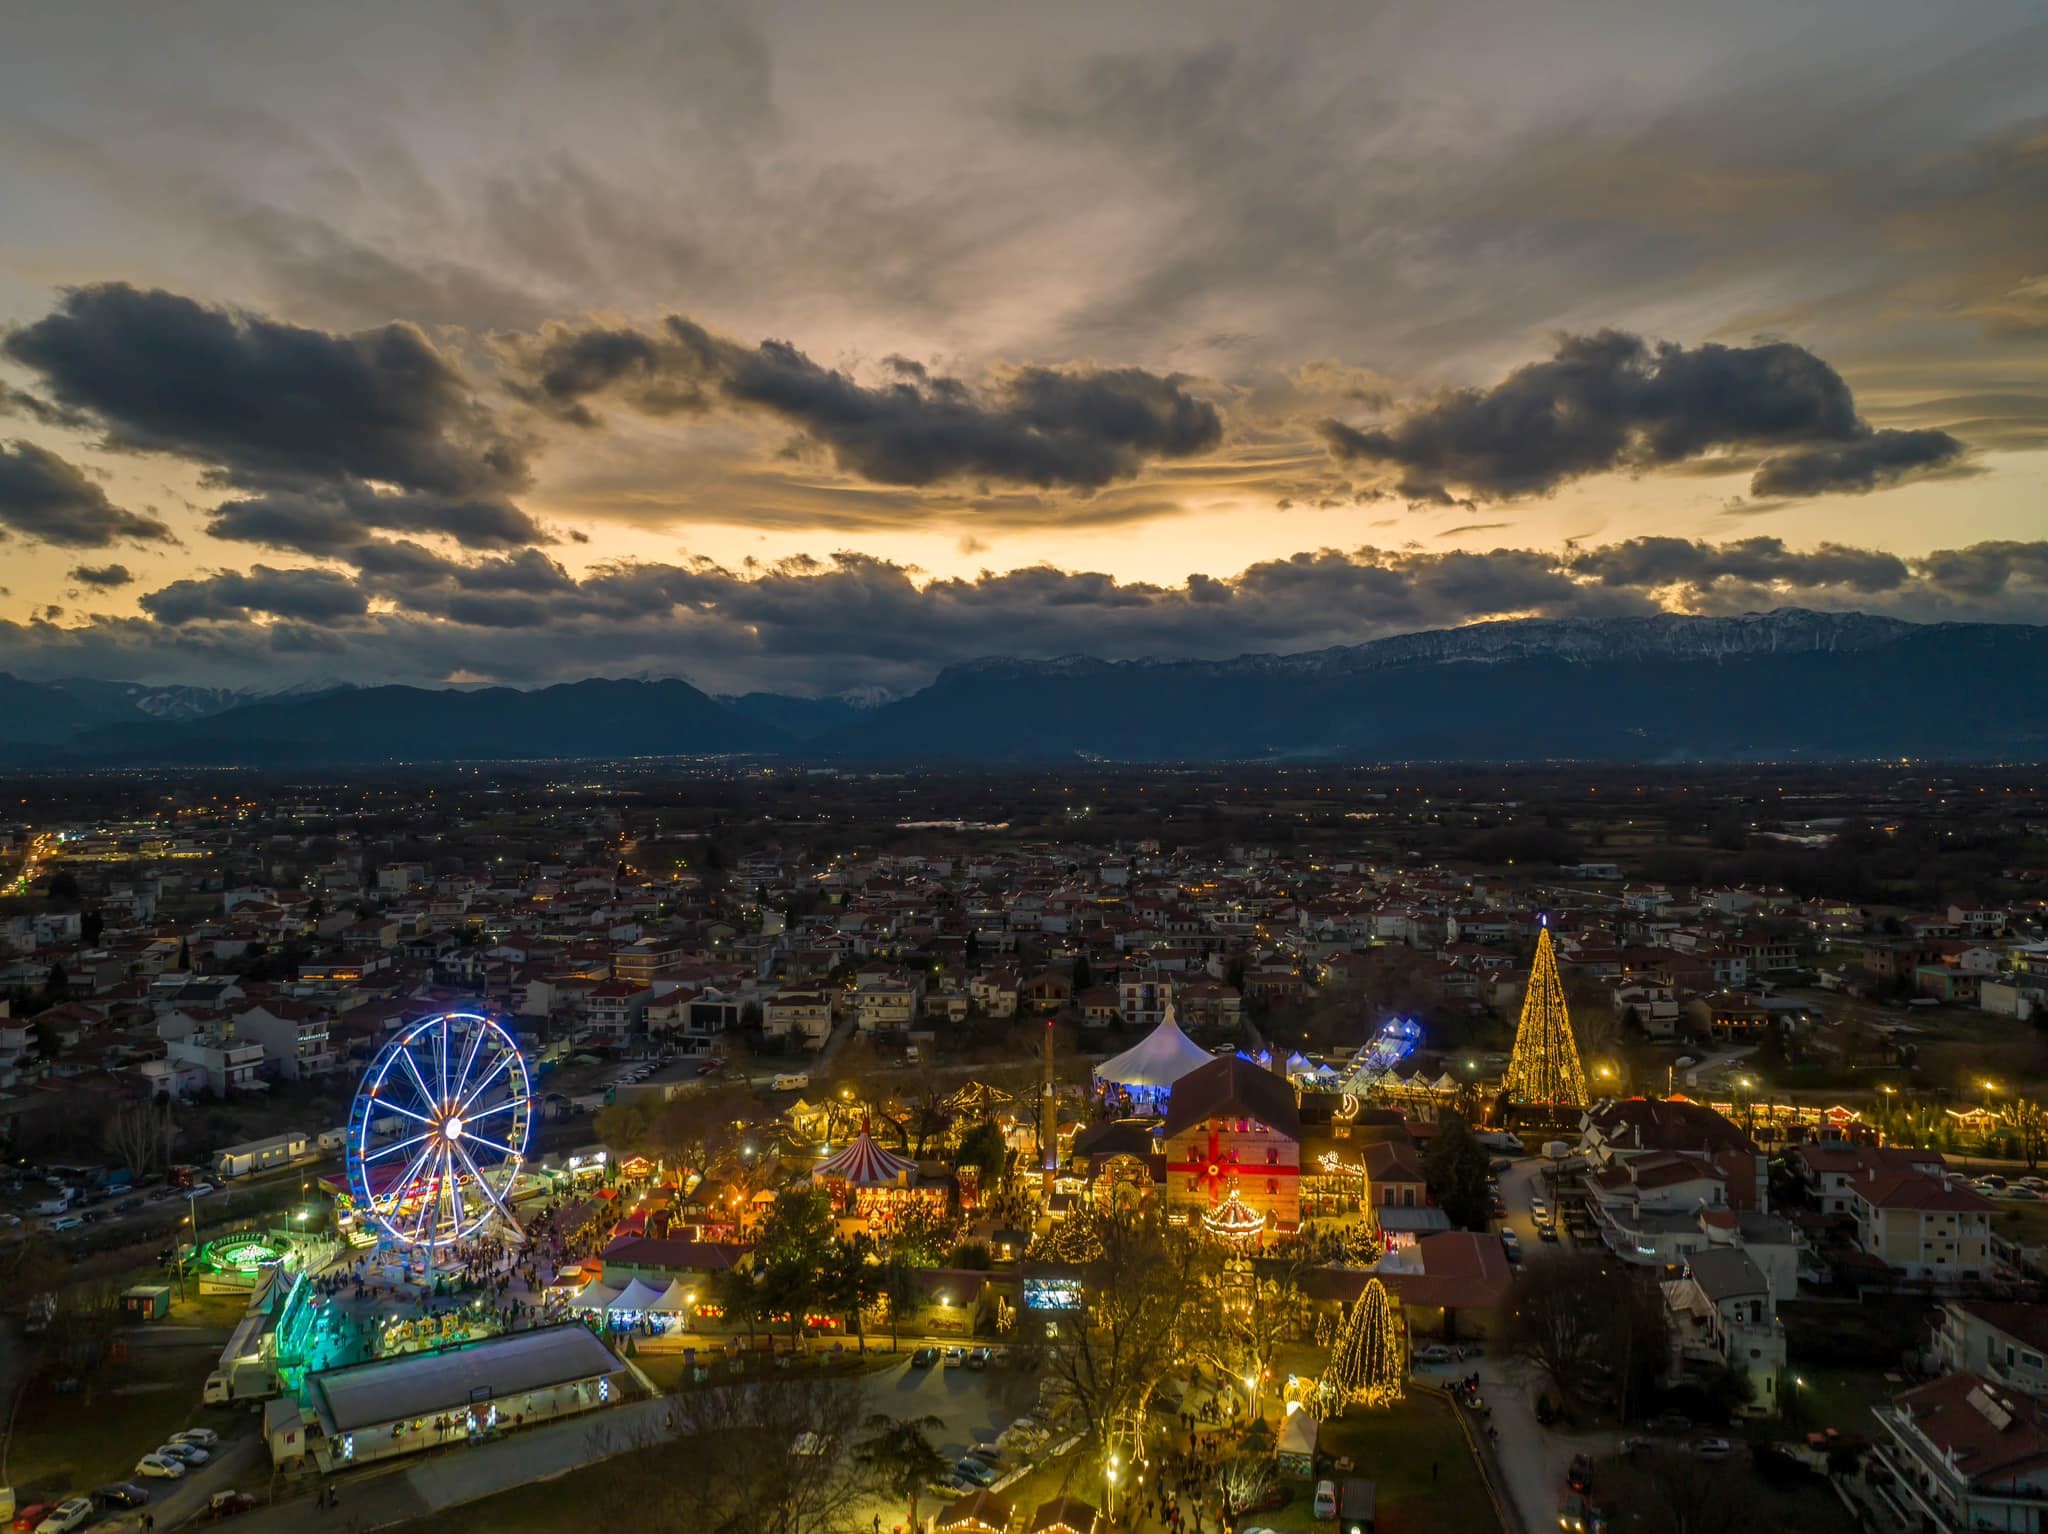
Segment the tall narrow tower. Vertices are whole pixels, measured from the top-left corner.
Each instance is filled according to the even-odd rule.
[[[1541,928],[1507,1078],[1508,1098],[1517,1103],[1582,1108],[1588,1103],[1585,1079],[1545,918]]]
[[[1042,1169],[1042,1194],[1048,1208],[1054,1195],[1057,1164],[1057,1107],[1054,1062],[1055,1033],[1053,1020],[1048,1018],[1045,1025],[1043,1051],[1039,1136],[1039,1146]]]

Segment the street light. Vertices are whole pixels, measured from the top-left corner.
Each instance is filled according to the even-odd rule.
[[[1258,1396],[1258,1390],[1259,1378],[1257,1374],[1247,1374],[1242,1381],[1248,1393],[1249,1416],[1257,1416],[1259,1403]]]
[[[1108,1492],[1108,1514],[1113,1521],[1115,1514],[1115,1491],[1119,1473],[1119,1460],[1113,1456],[1105,1470],[1105,1475]]]

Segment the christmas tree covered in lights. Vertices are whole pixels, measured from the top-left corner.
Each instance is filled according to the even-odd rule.
[[[1516,1037],[1507,1079],[1507,1094],[1513,1102],[1581,1108],[1587,1104],[1586,1083],[1546,920],[1541,928],[1526,997]]]
[[[1334,1415],[1355,1401],[1373,1407],[1388,1405],[1403,1395],[1406,1370],[1404,1340],[1393,1316],[1387,1290],[1379,1278],[1372,1277],[1338,1333],[1318,1393],[1324,1413]]]

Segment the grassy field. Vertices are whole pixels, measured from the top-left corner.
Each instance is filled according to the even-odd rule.
[[[1870,1408],[1885,1401],[1904,1387],[1903,1382],[1886,1381],[1882,1369],[1804,1368],[1794,1370],[1799,1406],[1789,1409],[1807,1432],[1834,1429],[1845,1436],[1868,1437],[1876,1430]]]
[[[128,1363],[111,1365],[91,1390],[69,1395],[53,1394],[42,1380],[30,1385],[21,1402],[6,1467],[21,1501],[74,1493],[108,1481],[131,1478],[135,1461],[176,1429],[204,1422],[198,1396],[205,1377],[218,1360],[219,1344],[211,1342],[130,1350]]]
[[[1501,1529],[1495,1510],[1449,1403],[1437,1395],[1412,1396],[1384,1411],[1354,1408],[1350,1416],[1323,1424],[1319,1448],[1333,1458],[1349,1458],[1353,1467],[1349,1474],[1376,1481],[1379,1534],[1419,1534],[1423,1531],[1452,1530],[1475,1534]],[[1260,1515],[1256,1521],[1287,1534],[1301,1534],[1329,1527],[1314,1520],[1310,1503],[1311,1483],[1298,1482],[1294,1500],[1284,1509]],[[1341,1480],[1345,1472],[1331,1470],[1324,1473]]]
[[[53,1376],[39,1377],[28,1384],[19,1404],[5,1468],[22,1502],[75,1492],[112,1480],[131,1478],[135,1460],[179,1428],[208,1422],[199,1401],[205,1377],[215,1367],[224,1336],[245,1311],[243,1297],[194,1296],[184,1304],[174,1303],[168,1325],[200,1328],[189,1333],[158,1332],[159,1342],[138,1343],[139,1328],[116,1334],[125,1358],[110,1362],[75,1393],[61,1394],[51,1389]]]

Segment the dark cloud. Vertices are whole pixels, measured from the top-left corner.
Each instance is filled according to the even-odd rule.
[[[81,429],[89,427],[91,422],[83,413],[57,406],[31,393],[0,383],[0,416],[24,417],[41,425],[60,428]]]
[[[1991,598],[2002,594],[2016,583],[2048,587],[2048,542],[1991,541],[1956,550],[1939,550],[1916,562],[1928,584],[1946,594],[1966,599]]]
[[[498,496],[452,497],[416,492],[376,493],[360,485],[344,484],[297,491],[282,490],[250,499],[228,501],[212,510],[206,528],[212,537],[325,556],[355,546],[370,531],[440,535],[472,548],[509,547],[550,541],[542,527],[518,506]]]
[[[342,336],[205,305],[175,294],[112,282],[70,290],[53,313],[8,335],[5,354],[38,373],[58,403],[102,422],[110,445],[127,450],[165,453],[208,465],[232,484],[251,486],[355,481],[448,496],[507,491],[525,482],[524,447],[501,433],[457,371],[415,327],[398,323]]]
[[[160,521],[116,507],[100,487],[69,462],[32,443],[19,440],[0,445],[0,526],[37,542],[76,548],[103,548],[122,540],[174,542],[168,527]]]
[[[407,540],[376,541],[345,552],[351,571],[256,569],[177,582],[142,599],[143,618],[97,618],[68,627],[0,624],[0,667],[29,675],[139,675],[166,680],[288,680],[343,671],[362,680],[435,681],[462,675],[529,683],[601,673],[679,672],[715,690],[918,687],[946,662],[984,654],[1226,657],[1247,652],[1296,652],[1509,616],[1596,617],[1680,610],[1729,614],[1781,606],[1853,608],[1911,618],[2048,620],[2048,543],[1987,543],[1913,559],[1837,544],[1803,551],[1760,537],[1721,544],[1654,538],[1570,551],[1319,550],[1260,562],[1230,576],[1191,575],[1181,584],[1122,582],[1104,573],[1039,567],[935,581],[904,565],[848,553],[732,569],[709,562],[611,564],[574,577],[538,549],[460,560]]]
[[[1810,551],[1792,550],[1776,537],[1759,537],[1718,544],[1667,537],[1643,537],[1572,553],[1568,558],[1569,570],[1606,586],[1653,590],[1679,586],[1702,590],[1724,580],[1803,591],[1839,588],[1865,595],[1894,592],[1908,584],[1914,572],[1905,560],[1888,552],[1824,543]]]
[[[206,577],[180,580],[140,599],[140,607],[159,623],[175,627],[203,620],[238,620],[257,614],[318,625],[344,624],[362,617],[368,610],[368,596],[352,579],[336,572],[314,569],[277,569],[258,564],[246,572],[226,572]]]
[[[70,579],[86,586],[102,589],[113,589],[131,584],[136,578],[126,565],[116,563],[99,566],[80,565],[72,568],[69,573]]]
[[[1829,364],[1802,347],[1778,341],[1740,348],[1708,343],[1691,349],[1607,329],[1590,336],[1564,336],[1551,359],[1522,366],[1493,388],[1456,390],[1416,408],[1388,427],[1355,427],[1331,418],[1318,427],[1335,458],[1382,463],[1402,473],[1401,493],[1424,499],[1456,486],[1476,495],[1503,498],[1546,493],[1571,480],[1608,470],[1675,466],[1715,448],[1780,446],[1795,449],[1764,462],[1751,484],[1755,494],[1816,494],[1834,490],[1861,490],[1958,459],[1964,446],[1944,431],[1875,431],[1858,417],[1850,388]]]
[[[1964,450],[1960,440],[1939,429],[1887,430],[1870,431],[1844,442],[1772,456],[1759,467],[1751,482],[1752,495],[1788,497],[1809,496],[1831,492],[1868,492],[1921,471],[1954,465]]]
[[[1223,436],[1217,407],[1187,392],[1184,378],[1135,368],[1089,369],[1021,368],[980,388],[894,356],[887,363],[890,381],[872,387],[819,364],[787,342],[770,340],[751,348],[715,335],[690,319],[671,315],[657,334],[618,329],[562,330],[504,344],[520,372],[514,391],[580,425],[594,424],[587,401],[607,394],[653,416],[702,411],[717,403],[768,411],[829,451],[840,467],[878,484],[921,486],[956,478],[980,478],[1023,485],[1091,490],[1137,474],[1149,461],[1192,457],[1215,448]]]

